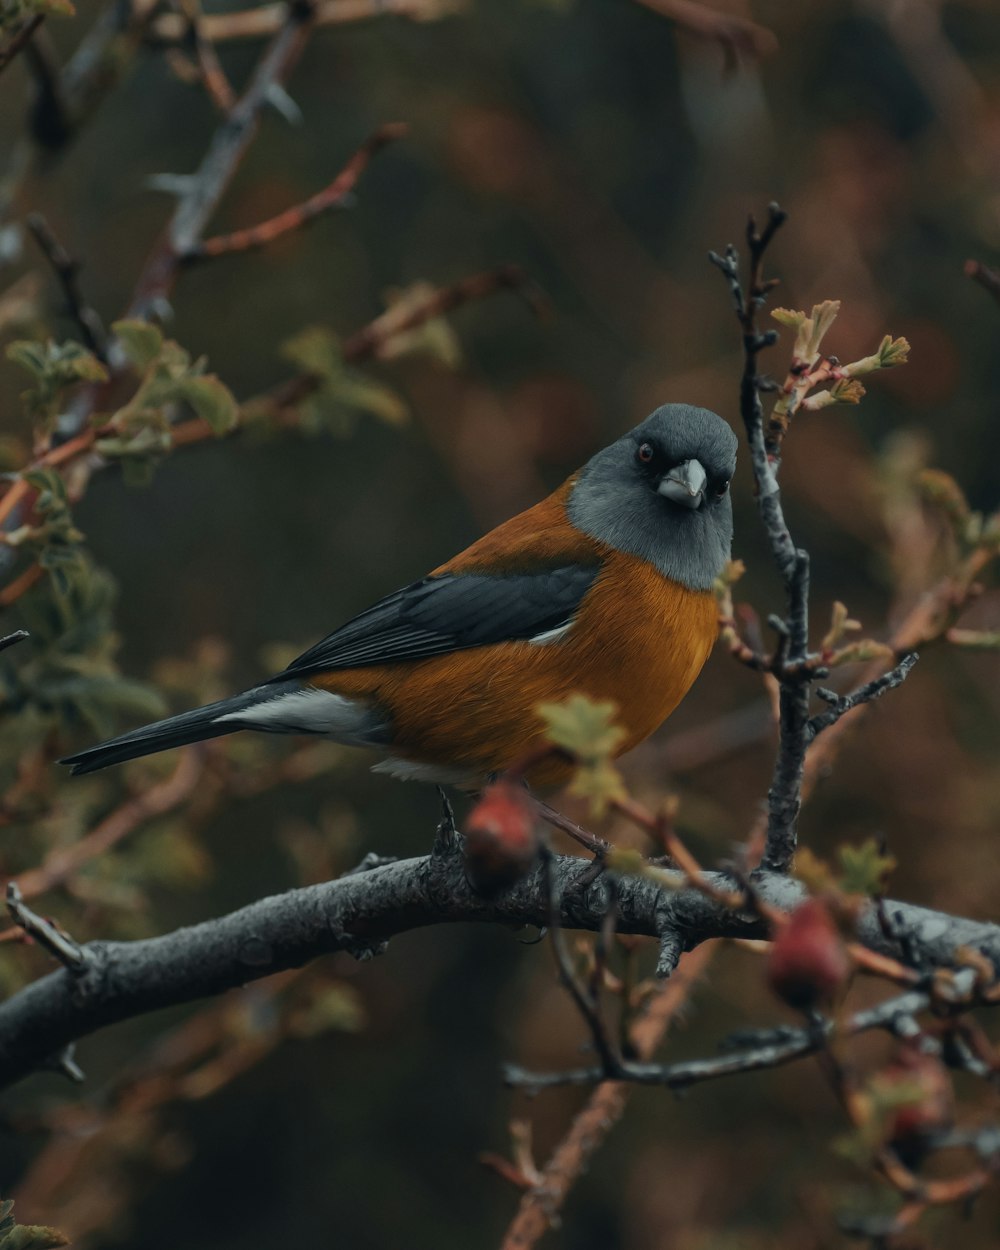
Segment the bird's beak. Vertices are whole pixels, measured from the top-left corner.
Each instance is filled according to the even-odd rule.
[[[660,479],[657,490],[660,495],[674,502],[693,509],[698,508],[703,500],[707,474],[701,463],[696,459],[691,459],[674,468]]]

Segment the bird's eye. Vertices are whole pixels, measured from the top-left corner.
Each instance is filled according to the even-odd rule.
[[[644,463],[648,463],[653,460],[655,453],[653,446],[650,443],[646,442],[640,445],[637,450],[637,457],[640,462]]]
[[[724,496],[728,490],[730,485],[730,479],[726,479],[718,483],[715,494],[720,498]]]

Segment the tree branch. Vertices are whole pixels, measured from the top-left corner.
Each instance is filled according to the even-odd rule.
[[[312,28],[312,6],[308,3],[298,3],[287,8],[285,20],[257,67],[246,90],[217,130],[197,171],[179,183],[180,192],[174,214],[140,275],[126,316],[144,318],[168,300],[182,260],[197,248],[207,224],[256,134],[262,112],[276,87],[282,87],[304,50]]]
[[[5,43],[0,44],[0,73],[4,70],[7,66],[28,43],[45,19],[45,13],[36,13],[26,20]]]
[[[259,900],[234,913],[156,938],[132,942],[93,942],[81,948],[87,965],[77,976],[59,970],[26,986],[0,1005],[0,1086],[9,1085],[29,1074],[71,1043],[111,1023],[220,992],[339,950],[363,959],[379,952],[388,937],[436,923],[471,922],[542,926],[549,922],[550,887],[559,899],[559,923],[566,928],[598,931],[605,920],[607,900],[605,882],[589,880],[591,862],[568,856],[551,857],[551,888],[541,866],[511,890],[491,899],[480,897],[468,883],[459,846],[443,854],[380,865],[371,870]],[[681,888],[669,893],[645,878],[622,877],[618,882],[617,931],[652,936],[676,932],[688,950],[713,937],[761,938],[767,935],[766,923],[755,913],[726,909],[702,892]],[[904,930],[926,968],[951,966],[960,947],[973,948],[1000,970],[1000,926],[960,919],[905,903],[884,904],[897,929]],[[805,896],[801,885],[783,874],[762,872],[752,878],[756,895],[769,907],[789,911]],[[883,930],[875,907],[868,907],[859,919],[858,938],[872,949],[898,957],[898,942]],[[739,885],[723,873],[704,874],[718,894],[730,893]]]
[[[244,252],[265,246],[285,234],[297,230],[324,213],[350,205],[353,188],[375,155],[389,143],[405,135],[407,128],[405,124],[396,122],[380,126],[351,157],[344,167],[324,189],[302,202],[256,225],[194,243],[178,260],[187,264],[234,252]]]

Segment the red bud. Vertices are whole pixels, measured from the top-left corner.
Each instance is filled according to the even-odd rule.
[[[539,844],[537,828],[537,812],[524,788],[512,782],[500,781],[486,789],[468,816],[464,828],[464,852],[468,876],[475,887],[485,893],[495,893],[513,884],[529,871],[537,859]]]
[[[845,945],[826,904],[820,898],[809,898],[793,911],[774,939],[769,956],[767,973],[770,986],[776,994],[793,1007],[807,1009],[833,1000],[849,975],[850,961]]]
[[[907,1096],[902,1104],[892,1109],[887,1122],[886,1139],[905,1161],[914,1162],[918,1160],[929,1137],[950,1127],[954,1116],[954,1091],[948,1070],[938,1058],[909,1046],[901,1049],[895,1060],[877,1075],[876,1084],[883,1093],[898,1089]]]

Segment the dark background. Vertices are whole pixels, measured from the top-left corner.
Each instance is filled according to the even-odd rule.
[[[735,423],[740,350],[727,292],[705,255],[740,237],[746,214],[777,198],[791,214],[771,259],[788,308],[837,297],[844,308],[826,344],[845,361],[873,351],[884,332],[910,339],[911,363],[873,378],[863,405],[802,417],[789,440],[782,482],[796,539],[812,551],[817,629],[837,597],[881,637],[890,601],[876,464],[900,431],[925,441],[929,460],[958,476],[975,507],[997,507],[1000,308],[961,272],[968,256],[994,262],[1000,249],[1000,23],[991,3],[758,3],[752,15],[778,35],[778,52],[726,74],[721,51],[629,0],[479,0],[461,15],[422,25],[391,18],[318,31],[290,85],[303,125],[269,114],[212,228],[250,224],[318,190],[378,123],[406,120],[411,135],[379,156],[359,186],[354,211],[327,217],[259,254],[222,259],[182,276],[170,331],[245,398],[288,374],[279,345],[302,327],[320,323],[346,335],[380,312],[382,291],[421,279],[443,284],[503,262],[521,263],[548,293],[554,314],[541,323],[510,293],[468,307],[453,317],[464,359],[454,372],[417,359],[372,370],[407,398],[413,420],[401,430],[362,417],[346,438],[239,438],[176,453],[146,490],[128,489],[114,471],[98,475],[76,513],[96,559],[118,579],[122,670],[146,678],[159,658],[189,654],[204,637],[225,639],[231,689],[259,678],[271,643],[304,645],[538,497],[592,452],[666,400],[708,405]],[[572,1065],[582,1033],[553,977],[547,949],[470,926],[411,934],[370,965],[337,958],[333,973],[355,988],[367,1020],[362,1031],[287,1042],[212,1097],[170,1108],[112,1168],[96,1148],[74,1193],[115,1188],[120,1208],[78,1245],[250,1250],[275,1244],[383,1249],[496,1246],[516,1197],[476,1156],[506,1149],[510,1115],[531,1113],[542,1158],[581,1096],[550,1093],[529,1106],[500,1087],[500,1062]],[[683,1100],[643,1089],[575,1192],[551,1244],[582,1250],[750,1250],[767,1246],[842,1246],[830,1215],[864,1178],[830,1148],[844,1124],[819,1074],[808,1065],[696,1089]],[[996,916],[1000,670],[995,656],[938,651],[865,723],[803,816],[803,839],[819,853],[883,832],[900,861],[895,893],[977,917]],[[120,312],[170,203],[143,187],[150,174],[194,170],[216,123],[208,101],[145,53],[68,153],[25,187],[22,207],[39,207],[84,266],[87,295],[110,320]],[[368,850],[404,855],[427,849],[437,814],[433,792],[371,776],[361,755],[344,751],[319,779],[229,803],[203,837],[213,870],[189,888],[153,890],[143,924],[151,932],[214,915],[297,880],[282,840],[292,821],[352,828],[344,865]],[[771,766],[769,740],[695,770],[664,776],[664,743],[763,698],[757,679],[719,652],[670,726],[624,763],[637,795],[677,790],[685,835],[704,859],[723,857],[755,819]],[[756,956],[721,951],[664,1054],[705,1054],[729,1028],[783,1017],[766,996]],[[765,614],[781,604],[756,523],[745,456],[736,479],[736,552],[750,568],[737,593]],[[117,1027],[80,1048],[91,1098],[172,1022],[161,1016]],[[937,1245],[994,1246],[997,1203],[987,1197],[967,1226],[952,1212],[928,1224]],[[0,152],[20,133],[26,78],[19,64],[0,79]],[[0,1152],[5,1193],[46,1137],[7,1134]],[[44,1077],[18,1090],[13,1107],[22,1117],[75,1095]],[[24,379],[0,367],[3,431],[24,437],[15,401]],[[18,1207],[20,1219],[59,1223],[58,1186]],[[96,10],[86,2],[75,19],[47,25],[67,52]],[[252,67],[253,47],[221,49],[234,82]],[[998,604],[987,595],[970,620],[997,628]],[[783,374],[787,335],[768,366]]]

